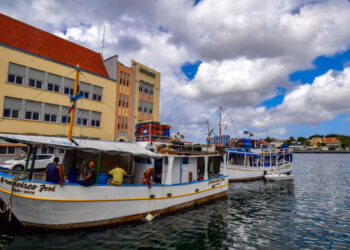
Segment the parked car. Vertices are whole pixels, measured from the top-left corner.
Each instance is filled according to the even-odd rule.
[[[3,161],[5,162],[0,163],[0,167],[8,169],[17,170],[24,170],[24,168],[26,164],[27,157],[26,155],[15,159],[9,160]],[[39,169],[45,169],[49,163],[52,163],[55,156],[52,154],[37,154],[35,160],[35,162],[34,169],[38,170]],[[28,168],[28,169],[31,167],[33,156],[31,156],[29,161]]]

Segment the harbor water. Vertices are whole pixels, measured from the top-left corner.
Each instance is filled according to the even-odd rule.
[[[122,225],[105,228],[98,228],[87,230],[54,232],[25,230],[1,225],[0,248],[11,249],[116,249],[124,248],[129,249],[145,248],[172,249],[292,249],[299,248],[346,249],[350,248],[350,154],[294,154],[293,181],[270,182],[258,181],[246,183],[230,183],[228,197],[206,205],[167,216],[156,217],[153,221],[140,223],[133,225]]]

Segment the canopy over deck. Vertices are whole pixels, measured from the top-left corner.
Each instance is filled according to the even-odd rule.
[[[16,134],[8,134],[0,133],[0,139],[2,139],[12,143],[18,143],[35,146],[48,146],[70,150],[75,149],[88,152],[94,153],[98,153],[102,152],[112,154],[127,155],[148,157],[153,158],[161,158],[165,155],[158,154],[150,151],[141,146],[136,143],[106,141],[87,139],[75,139],[75,142],[79,145],[76,145],[70,141],[66,138],[47,136],[28,135]]]

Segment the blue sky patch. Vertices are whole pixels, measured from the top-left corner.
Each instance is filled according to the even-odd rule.
[[[350,62],[350,49],[342,53],[340,53],[330,57],[322,56],[316,58],[313,62],[315,66],[315,68],[313,69],[301,71],[295,71],[297,72],[291,74],[290,77],[290,81],[296,82],[299,81],[303,84],[308,83],[312,83],[316,77],[317,77],[324,74],[331,69],[336,70],[342,71],[346,65],[347,66]]]
[[[193,63],[187,62],[181,66],[181,69],[188,79],[189,80],[193,80],[198,70],[198,68],[202,62],[199,60]]]

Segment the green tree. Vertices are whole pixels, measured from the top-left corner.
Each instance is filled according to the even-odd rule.
[[[292,142],[296,141],[294,140],[296,139],[292,136],[288,139]]]
[[[298,137],[297,140],[299,142],[303,145],[306,145],[307,141],[308,140],[304,137]]]
[[[308,138],[310,139],[317,137],[322,138],[325,136],[316,134],[311,136]]]
[[[273,140],[269,137],[266,137],[264,140],[269,143],[273,142],[271,141]]]

